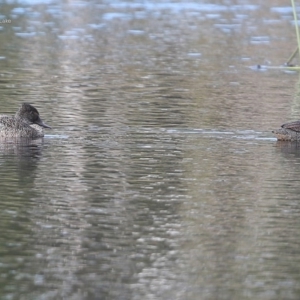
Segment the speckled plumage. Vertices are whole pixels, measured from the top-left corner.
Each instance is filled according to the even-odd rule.
[[[286,123],[281,126],[281,128],[276,130],[272,131],[276,136],[278,140],[283,141],[299,141],[300,143],[300,121],[293,121],[295,122]]]
[[[27,103],[23,103],[15,115],[16,116],[12,116],[0,115],[0,138],[4,139],[19,138],[27,138],[31,139],[43,137],[44,135],[43,131],[43,127],[48,128],[52,128],[47,125],[40,119],[39,114],[36,108],[31,105]]]

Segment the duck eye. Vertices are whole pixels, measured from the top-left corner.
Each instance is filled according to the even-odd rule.
[[[35,112],[31,112],[32,118],[32,120],[36,120],[38,117],[36,113]]]

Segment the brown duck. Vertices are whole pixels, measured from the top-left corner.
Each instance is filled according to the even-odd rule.
[[[278,140],[283,141],[300,141],[300,120],[298,121],[296,121],[288,123],[283,124],[280,129],[279,129],[272,131],[276,136]]]
[[[46,124],[42,121],[36,108],[31,105],[27,103],[23,103],[19,109],[14,116],[0,115],[0,142],[2,139],[19,138],[27,138],[32,139],[39,138],[44,136],[43,128],[52,128]]]

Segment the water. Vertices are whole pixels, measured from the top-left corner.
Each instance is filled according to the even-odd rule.
[[[38,1],[28,0],[1,4],[0,11],[3,20],[0,31],[0,79],[1,113],[14,113],[22,101],[27,101],[37,107],[43,120],[52,127],[43,140],[34,141],[29,145],[0,144],[0,299],[125,299],[188,299],[299,299],[300,249],[298,233],[300,227],[299,184],[300,151],[297,144],[276,142],[271,132],[285,122],[299,118],[299,73],[269,68],[284,64],[296,46],[291,8],[278,1],[216,1],[212,4],[189,1]]]

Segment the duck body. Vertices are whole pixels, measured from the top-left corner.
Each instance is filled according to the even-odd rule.
[[[47,125],[42,121],[36,108],[31,105],[27,103],[23,103],[19,109],[14,116],[0,115],[0,139],[23,138],[33,139],[43,137],[44,135],[43,128],[52,128]]]
[[[288,123],[283,124],[280,129],[279,129],[272,131],[276,136],[278,140],[283,141],[299,141],[300,143],[300,120],[298,121],[296,121]]]

